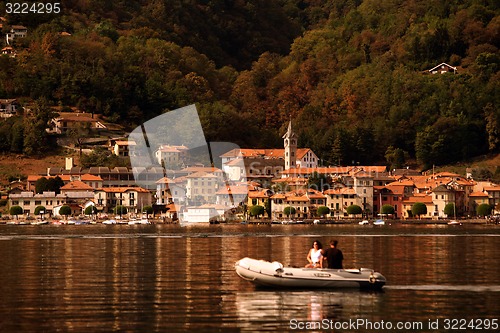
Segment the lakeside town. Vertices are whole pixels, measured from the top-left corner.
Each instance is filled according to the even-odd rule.
[[[154,149],[157,166],[141,169],[126,167],[95,167],[85,168],[74,165],[73,158],[66,158],[66,165],[47,168],[46,174],[30,174],[25,181],[13,181],[6,193],[8,213],[2,216],[1,222],[14,224],[25,223],[145,223],[252,222],[264,220],[289,223],[308,220],[315,221],[371,220],[380,218],[431,221],[482,218],[499,213],[500,199],[500,185],[487,181],[475,181],[470,173],[464,176],[448,172],[427,172],[423,174],[410,168],[387,170],[387,166],[321,166],[318,156],[309,148],[298,148],[298,138],[290,121],[283,137],[283,149],[235,148],[220,155],[221,167],[193,163],[187,146],[160,145]],[[108,146],[113,154],[126,159],[137,154],[135,141],[123,139],[114,141]],[[65,119],[65,125],[75,123]]]
[[[189,223],[206,222],[280,221],[285,222],[333,220],[337,221],[386,218],[402,220],[425,220],[429,221],[482,218],[500,213],[500,186],[490,181],[474,180],[471,169],[464,175],[448,172],[421,172],[407,168],[390,170],[384,165],[325,166],[311,148],[299,148],[298,136],[290,121],[283,137],[283,149],[254,148],[235,148],[219,155],[220,165],[196,162],[187,146],[164,143],[154,147],[155,165],[143,168],[124,166],[110,168],[104,165],[89,167],[75,165],[73,158],[68,157],[64,166],[56,165],[47,169],[46,173],[28,175],[26,179],[13,180],[3,191],[4,211],[0,223],[24,223],[38,219],[40,223],[78,221],[153,221],[167,223],[185,221]],[[73,145],[82,153],[82,143],[106,144],[108,151],[119,158],[126,159],[137,155],[135,142],[125,137],[83,138],[86,132],[112,131],[101,116],[82,112],[75,107],[52,107],[57,114],[50,122],[47,132],[57,136],[62,146]],[[27,38],[28,28],[21,25],[11,25],[5,35],[6,45],[0,52],[9,58],[18,57],[14,42]],[[25,106],[17,99],[0,99],[0,118],[5,119],[24,113],[30,113],[30,106]],[[456,74],[458,68],[442,62],[424,74]],[[0,27],[7,26],[7,19],[0,17]],[[93,152],[92,147],[83,153]]]

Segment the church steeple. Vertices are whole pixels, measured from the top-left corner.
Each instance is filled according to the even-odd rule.
[[[293,132],[291,119],[288,125],[287,132],[283,135],[285,152],[285,170],[296,167],[297,154],[297,135]]]

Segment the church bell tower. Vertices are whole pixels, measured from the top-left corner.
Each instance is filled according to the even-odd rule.
[[[297,154],[297,135],[293,132],[292,127],[292,123],[290,119],[287,131],[283,136],[284,142],[284,148],[285,152],[284,156],[285,160],[285,171],[292,168],[296,168]]]

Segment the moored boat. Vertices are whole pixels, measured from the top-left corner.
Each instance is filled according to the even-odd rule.
[[[373,289],[380,289],[385,285],[386,281],[385,277],[381,274],[371,269],[366,268],[354,269],[329,269],[284,267],[280,262],[271,262],[249,258],[243,258],[235,263],[235,268],[236,272],[240,277],[257,285],[269,287],[279,287],[290,288],[294,287],[305,288],[350,288]]]

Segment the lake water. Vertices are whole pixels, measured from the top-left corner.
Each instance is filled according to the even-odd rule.
[[[19,226],[1,225],[0,230],[0,332],[222,332],[292,331],[301,328],[317,331],[352,332],[359,331],[382,332],[445,332],[447,328],[463,328],[459,332],[472,331],[472,327],[494,332],[495,324],[500,318],[500,227],[482,225],[460,226],[420,226],[398,225],[379,227],[351,225],[221,225],[182,227],[174,225],[125,226]],[[382,292],[366,292],[355,290],[268,290],[258,289],[235,274],[233,266],[238,259],[246,257],[280,261],[285,265],[302,266],[313,239],[320,239],[325,246],[333,238],[337,239],[345,257],[345,267],[371,267],[385,275],[388,283]],[[395,325],[406,325],[399,331]]]

